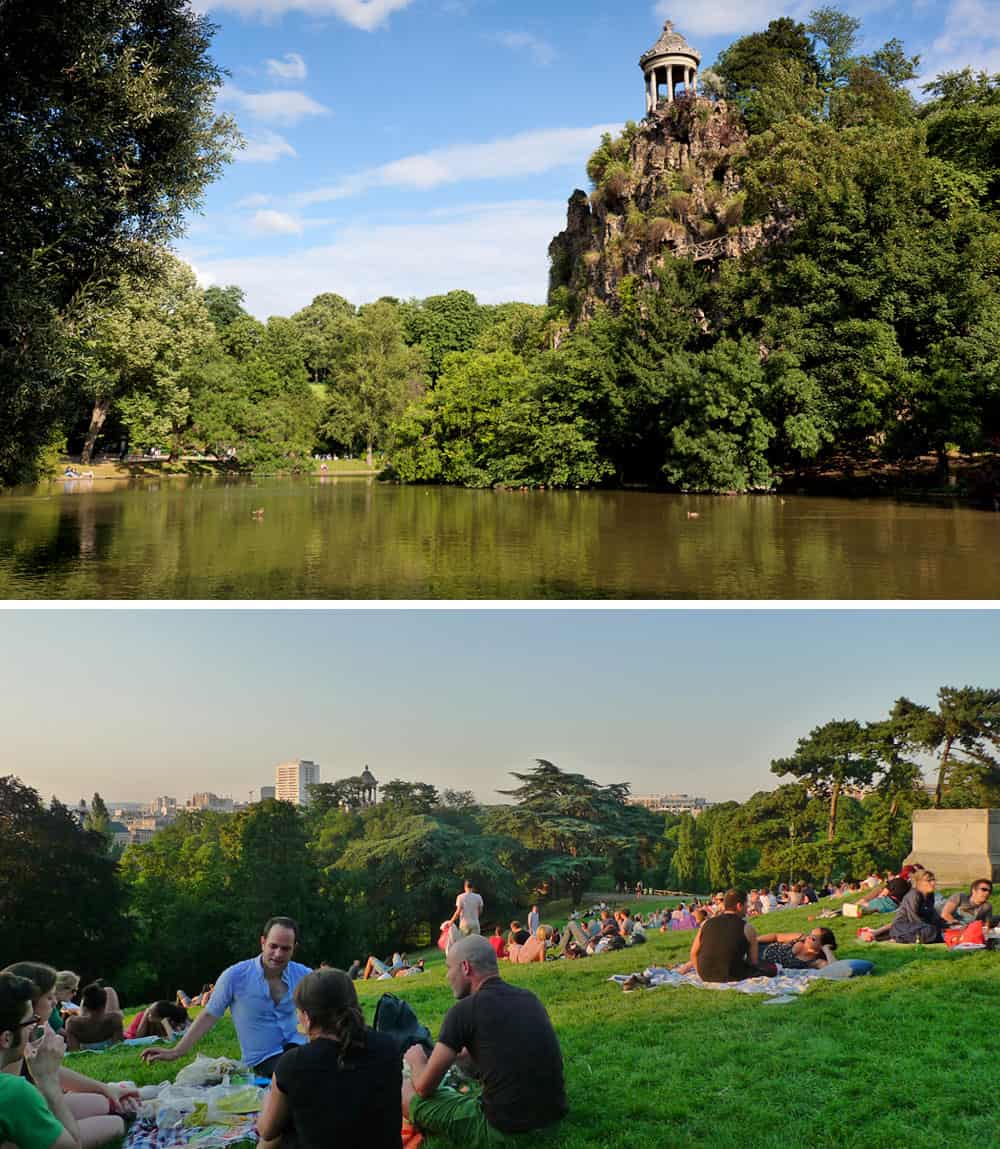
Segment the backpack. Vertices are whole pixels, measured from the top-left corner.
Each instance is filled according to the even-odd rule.
[[[420,1044],[429,1055],[433,1049],[430,1031],[425,1025],[421,1024],[409,1003],[390,993],[384,993],[377,1003],[372,1027],[378,1032],[388,1034],[398,1041],[401,1055],[414,1044]]]

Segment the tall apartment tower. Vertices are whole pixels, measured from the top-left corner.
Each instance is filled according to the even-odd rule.
[[[307,803],[309,799],[308,786],[320,782],[320,766],[309,760],[296,760],[279,764],[276,768],[275,776],[276,782],[276,796],[279,801],[287,801],[299,805]]]

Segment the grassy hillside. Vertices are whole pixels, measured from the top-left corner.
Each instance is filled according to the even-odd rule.
[[[839,957],[863,956],[876,961],[874,976],[841,983],[822,982],[791,1004],[768,1006],[763,998],[682,987],[624,993],[607,979],[611,974],[681,960],[690,944],[691,934],[656,934],[645,947],[572,962],[503,968],[503,976],[536,992],[546,1004],[563,1044],[571,1114],[557,1143],[563,1149],[712,1146],[716,1149],[788,1149],[792,1146],[880,1149],[940,1149],[941,1145],[997,1144],[994,1068],[995,1031],[1000,1023],[1000,953],[949,954],[943,947],[863,946],[853,940],[857,920],[839,919],[831,923],[840,943]],[[387,988],[407,998],[434,1033],[451,1001],[441,961],[420,978],[357,984],[367,1017],[371,1018],[376,1000]],[[181,1063],[146,1070],[131,1052],[71,1057],[71,1067],[104,1079],[150,1082],[172,1077]],[[762,920],[761,931],[807,930],[809,909],[778,912]],[[227,1017],[200,1047],[207,1054],[237,1053],[233,1031]],[[889,919],[868,917],[865,924]]]

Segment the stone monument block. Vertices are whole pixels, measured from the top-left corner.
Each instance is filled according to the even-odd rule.
[[[979,878],[1000,879],[1000,809],[934,809],[913,811],[913,848],[903,864],[918,862],[936,874],[939,887],[966,885]]]

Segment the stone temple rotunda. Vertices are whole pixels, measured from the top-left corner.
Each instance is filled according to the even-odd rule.
[[[683,37],[675,31],[672,22],[668,20],[659,39],[654,46],[640,58],[646,84],[646,111],[648,116],[663,102],[673,102],[681,90],[686,95],[697,95],[697,74],[702,55],[688,44]]]

